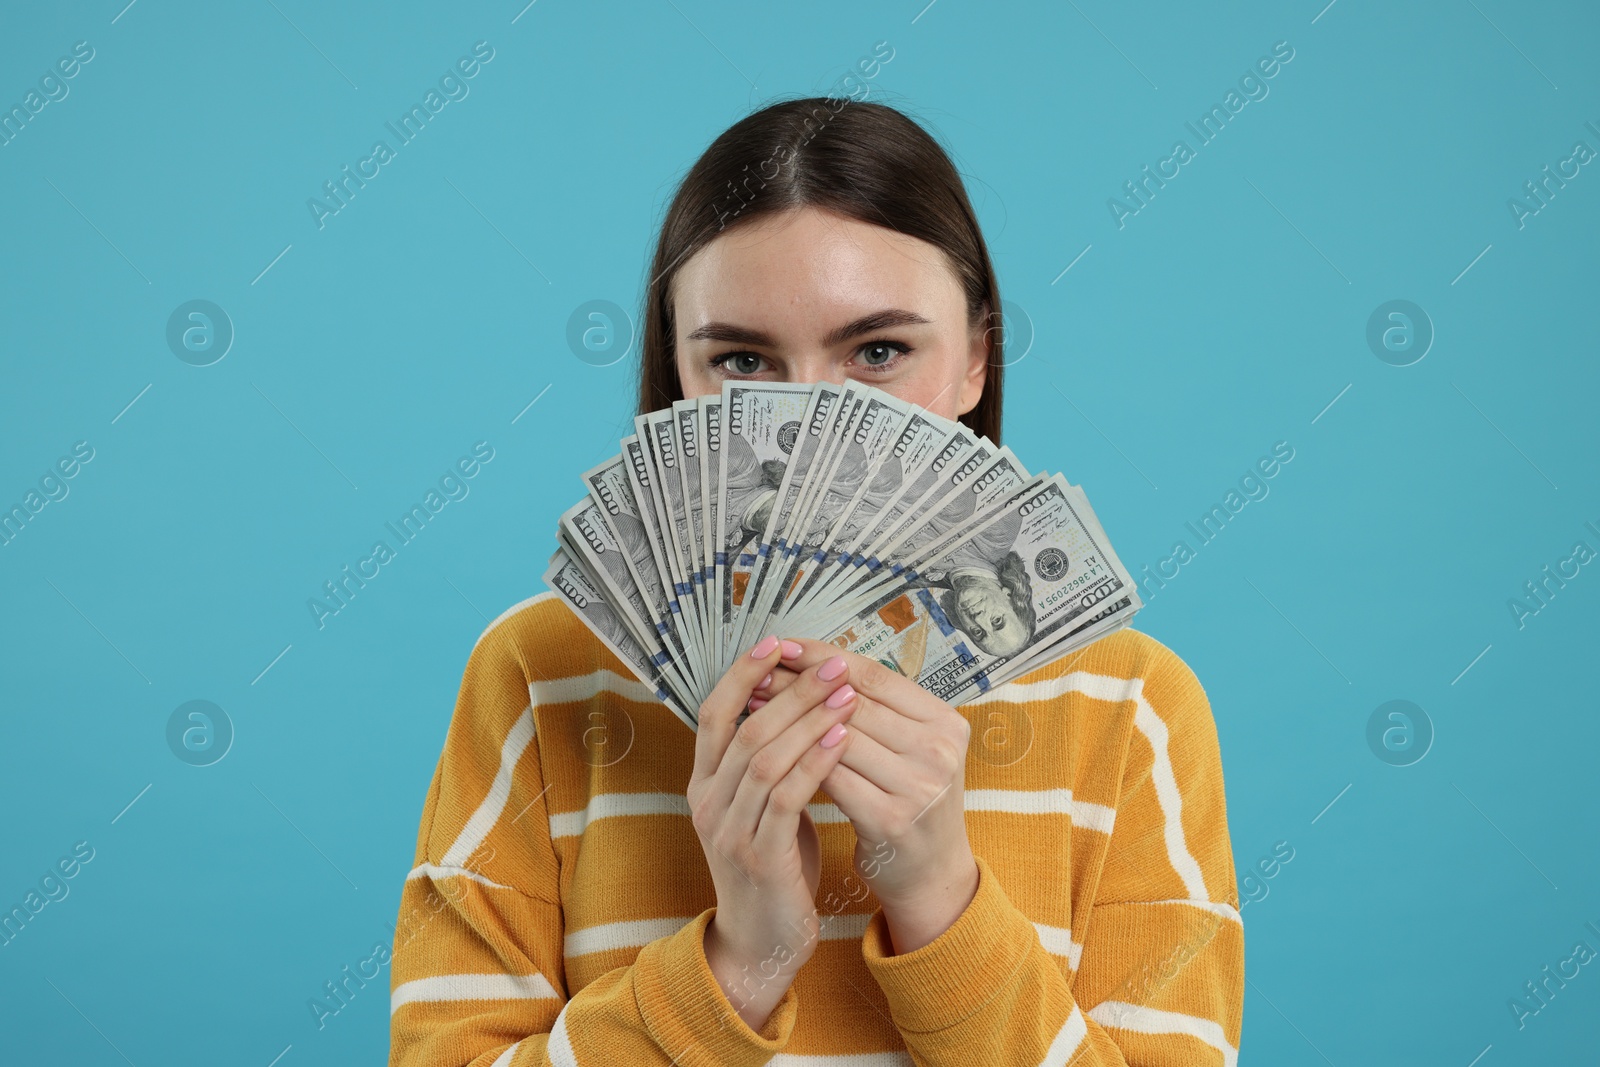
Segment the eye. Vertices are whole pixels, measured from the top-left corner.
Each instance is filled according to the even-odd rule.
[[[747,351],[739,351],[720,354],[709,361],[710,367],[739,375],[749,375],[760,373],[762,357],[755,353]]]
[[[898,365],[911,350],[910,346],[896,341],[884,340],[875,340],[864,344],[857,350],[863,366],[875,372],[880,372]]]

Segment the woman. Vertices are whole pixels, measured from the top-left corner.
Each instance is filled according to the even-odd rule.
[[[767,634],[734,659],[688,731],[551,593],[541,593],[497,618],[472,650],[443,753],[428,793],[393,953],[391,1064],[400,1067],[662,1064],[1233,1064],[1242,1022],[1243,946],[1215,728],[1203,689],[1182,659],[1150,637],[1126,628],[955,709],[882,664],[817,642]],[[822,98],[776,103],[722,133],[685,177],[665,217],[644,301],[640,412],[719,390],[726,377],[802,382],[858,378],[1000,440],[1001,366],[995,273],[959,176],[938,144],[901,112],[877,104]],[[950,576],[951,614],[970,624],[1004,601],[1003,563],[980,558]]]

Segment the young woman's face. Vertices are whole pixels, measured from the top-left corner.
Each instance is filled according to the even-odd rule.
[[[685,398],[718,393],[724,379],[799,382],[859,380],[873,384],[902,399],[951,419],[972,410],[982,394],[989,351],[986,323],[969,324],[962,289],[944,251],[919,239],[810,206],[737,224],[698,251],[679,268],[672,282],[677,370]]]

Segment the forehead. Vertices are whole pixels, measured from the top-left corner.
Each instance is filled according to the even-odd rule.
[[[712,318],[756,325],[759,318],[775,323],[822,315],[845,315],[887,307],[909,308],[936,322],[953,321],[964,304],[960,284],[944,252],[931,242],[811,206],[758,218],[732,227],[696,252],[676,271],[671,290],[679,328],[683,333]]]

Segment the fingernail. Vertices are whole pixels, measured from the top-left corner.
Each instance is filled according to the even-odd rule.
[[[759,689],[767,689],[772,683],[773,679],[773,675],[770,671],[756,688]]]
[[[828,697],[825,703],[828,708],[837,709],[844,707],[854,696],[855,692],[849,684],[845,684]]]
[[[846,660],[841,656],[835,656],[827,661],[819,668],[817,677],[824,681],[831,681],[843,674],[846,667]]]
[[[759,710],[759,708],[768,702],[765,698],[754,697],[747,703],[751,711]]]
[[[775,635],[769,635],[756,644],[752,649],[750,654],[752,658],[763,659],[770,655],[779,642],[779,638]]]
[[[796,642],[785,639],[782,643],[782,659],[794,659],[800,657],[804,651],[803,646]]]
[[[819,743],[822,748],[831,748],[835,746],[842,740],[846,733],[846,727],[840,723],[830,728],[821,739]]]

